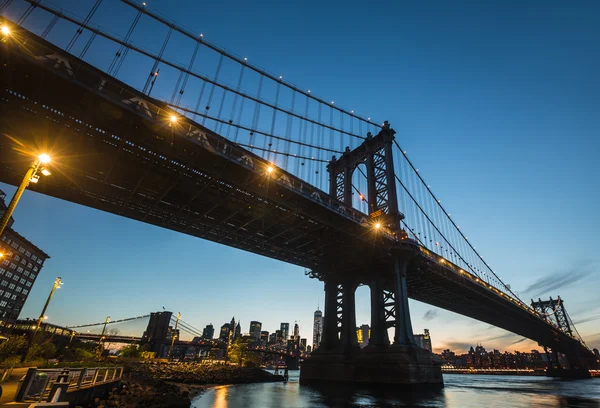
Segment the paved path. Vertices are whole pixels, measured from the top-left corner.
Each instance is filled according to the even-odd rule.
[[[5,381],[1,383],[2,389],[2,397],[0,397],[0,406],[4,406],[6,405],[15,407],[26,406],[30,405],[27,403],[15,403],[14,398],[16,393],[19,380],[25,375],[28,369],[29,368],[15,368]]]

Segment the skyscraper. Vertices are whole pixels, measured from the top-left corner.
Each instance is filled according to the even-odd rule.
[[[227,342],[229,339],[231,331],[231,328],[230,323],[226,323],[222,326],[221,327],[220,332],[219,339],[225,342]]]
[[[208,325],[203,329],[202,338],[205,339],[213,339],[214,335],[214,328],[212,324],[212,323]]]
[[[265,345],[269,343],[269,335],[270,335],[268,331],[261,331],[260,334],[261,343],[262,343]]]
[[[238,322],[236,327],[235,329],[234,340],[240,338],[241,338],[241,326],[239,322]]]
[[[12,227],[14,221],[11,217],[1,237],[0,246],[0,252],[4,255],[0,260],[0,325],[8,323],[15,323],[44,263],[49,257],[46,253],[15,231]],[[0,217],[7,208],[5,201],[6,194],[0,189]]]
[[[322,338],[323,324],[323,316],[321,311],[318,308],[314,313],[313,337],[313,344],[312,348],[314,352],[319,346]]]
[[[298,340],[299,336],[299,325],[296,323],[295,322],[294,329],[293,340],[296,341]]]
[[[369,325],[365,324],[364,324],[357,328],[357,336],[360,349],[361,348],[363,348],[367,346],[369,342],[370,334],[370,329]]]
[[[261,335],[262,323],[257,321],[251,321],[250,324],[249,333],[256,341],[260,341]]]
[[[289,323],[281,323],[280,325],[280,329],[282,333],[283,340],[287,340],[288,339],[289,331]]]

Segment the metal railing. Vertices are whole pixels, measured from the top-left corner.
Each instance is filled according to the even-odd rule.
[[[94,387],[98,385],[120,381],[123,373],[123,367],[100,367],[96,368],[69,368],[47,369],[30,368],[19,386],[15,399],[18,402],[24,402],[45,401],[49,399],[56,387],[54,386],[60,381],[59,377],[66,378],[68,384],[67,388],[67,392],[81,389]]]

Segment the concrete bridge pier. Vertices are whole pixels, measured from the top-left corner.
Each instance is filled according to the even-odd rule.
[[[438,388],[443,386],[441,367],[433,362],[430,352],[415,345],[410,318],[406,282],[407,260],[395,257],[389,276],[389,283],[381,279],[371,281],[369,285],[371,289],[371,334],[368,347],[359,350],[356,333],[355,304],[354,294],[358,284],[349,282],[338,284],[325,280],[325,311],[323,333],[323,341],[319,349],[312,353],[311,357],[304,361],[300,375],[300,384],[320,384],[328,382],[348,383],[369,386],[390,386],[396,388]],[[394,344],[390,345],[387,330],[392,324],[395,328]]]

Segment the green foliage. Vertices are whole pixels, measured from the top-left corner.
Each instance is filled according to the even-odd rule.
[[[94,354],[92,351],[84,349],[85,348],[76,348],[74,351],[75,356],[78,361],[82,361],[91,360],[94,358]]]
[[[10,361],[15,360],[15,357],[19,356],[26,351],[27,343],[27,338],[24,336],[18,336],[12,335],[8,336],[8,340],[4,341],[0,346],[0,361],[4,363],[10,364]]]
[[[242,366],[259,366],[261,362],[261,358],[258,354],[254,352],[248,351],[250,340],[246,338],[238,338],[231,346],[228,351],[228,359],[232,362],[238,364]]]
[[[125,358],[138,358],[140,355],[140,350],[137,345],[133,344],[121,348],[119,356]]]

